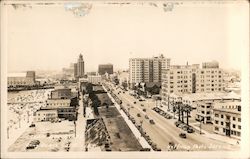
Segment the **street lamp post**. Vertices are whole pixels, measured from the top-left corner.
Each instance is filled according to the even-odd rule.
[[[7,128],[7,139],[9,139],[9,125]]]
[[[18,113],[18,117],[19,125],[19,129],[21,126],[21,115],[19,111]]]
[[[200,118],[200,134],[202,134],[201,129],[201,123],[204,119],[204,118],[200,116],[199,120]]]

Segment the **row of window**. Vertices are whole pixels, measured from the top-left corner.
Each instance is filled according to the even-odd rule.
[[[221,113],[220,118],[222,118],[223,120],[224,116],[223,113],[222,115]],[[229,120],[230,120],[230,116],[226,116],[226,119]],[[236,117],[232,117],[232,120],[235,121],[236,121]],[[215,113],[215,117],[219,117],[219,114]],[[241,122],[241,118],[238,118],[238,122]]]
[[[222,110],[223,108],[230,109],[236,109],[241,105],[231,105],[233,106],[230,105],[228,106],[222,106]]]
[[[231,130],[230,129],[230,134],[233,135],[237,136],[241,136],[241,133],[237,131]],[[219,127],[215,127],[214,129],[215,131],[219,131]],[[226,133],[226,129],[224,128],[223,127],[223,132]],[[228,131],[229,131],[229,130],[228,129]]]

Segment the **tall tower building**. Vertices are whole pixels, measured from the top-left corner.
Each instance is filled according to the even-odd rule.
[[[77,59],[77,63],[74,64],[74,77],[76,78],[80,78],[84,76],[84,62],[82,54],[80,54],[78,60]]]

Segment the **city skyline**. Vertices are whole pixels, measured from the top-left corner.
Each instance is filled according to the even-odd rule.
[[[7,25],[8,29],[7,39],[8,43],[8,72],[16,72],[34,69],[49,70],[60,70],[76,60],[79,54],[83,54],[87,72],[97,70],[100,63],[112,63],[115,70],[120,69],[128,69],[129,63],[129,58],[138,57],[150,57],[162,54],[167,58],[171,58],[171,64],[200,64],[204,62],[215,60],[219,62],[221,68],[226,68],[241,69],[241,60],[246,50],[244,46],[247,42],[245,32],[246,26],[243,25],[245,16],[243,12],[239,13],[238,11],[245,8],[243,2],[235,5],[225,3],[220,6],[207,3],[202,4],[203,8],[196,5],[195,7],[188,3],[175,5],[172,11],[164,12],[161,2],[157,6],[159,7],[150,6],[147,2],[142,5],[136,4],[121,6],[91,3],[91,9],[83,16],[76,16],[65,7],[68,5],[55,4],[51,6],[46,6],[32,5],[32,8],[15,8],[8,4],[6,14],[8,21]],[[185,29],[183,26],[185,21]]]

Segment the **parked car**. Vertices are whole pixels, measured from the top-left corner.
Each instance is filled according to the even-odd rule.
[[[144,106],[142,103],[141,106]]]
[[[143,148],[141,149],[139,150],[141,151],[150,151],[150,148]]]
[[[134,101],[134,104],[136,104],[136,101]]]
[[[195,130],[191,127],[190,126],[187,130],[188,133],[193,133],[194,131]]]
[[[138,113],[137,116],[140,117],[141,117],[140,113]]]
[[[144,107],[143,111],[146,112],[146,109]]]
[[[35,124],[33,123],[28,127],[35,127]]]
[[[145,114],[145,119],[149,119],[150,118],[146,115]]]
[[[176,121],[175,124],[177,128],[181,123],[180,121]]]
[[[186,134],[185,133],[181,133],[178,135],[182,138],[186,138]]]
[[[155,124],[154,120],[151,119],[149,120],[150,124]]]

